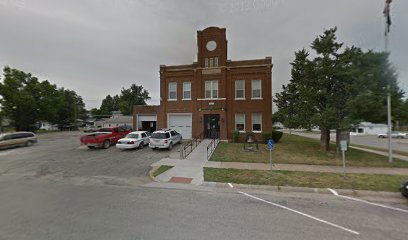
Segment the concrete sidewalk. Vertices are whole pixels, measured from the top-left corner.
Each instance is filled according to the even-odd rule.
[[[270,165],[266,163],[255,163],[233,162],[221,162],[207,161],[207,147],[211,141],[210,139],[204,139],[193,151],[186,159],[166,158],[159,161],[150,166],[157,167],[162,165],[175,166],[156,177],[156,180],[163,183],[180,183],[196,185],[202,185],[204,182],[203,167],[220,168],[245,169],[254,170],[270,170]],[[312,165],[300,164],[273,164],[273,170],[301,171],[310,172],[319,172],[342,173],[342,167],[340,166]],[[408,176],[408,168],[390,168],[368,167],[352,167],[348,166],[346,169],[347,173],[383,174],[388,175],[403,175]],[[365,149],[360,149],[363,150],[372,151],[377,154],[377,151]]]
[[[342,173],[342,166],[329,166],[315,165],[293,164],[274,164],[272,168],[274,170],[300,171],[311,172],[321,172],[338,173]],[[210,161],[205,164],[205,167],[216,168],[227,168],[238,169],[261,170],[270,170],[270,165],[265,163],[252,163],[230,162],[216,162]],[[389,168],[367,167],[346,167],[346,173],[356,173],[375,174],[398,175],[403,175],[408,176],[408,168]]]
[[[161,182],[186,183],[196,185],[201,185],[204,181],[203,172],[203,168],[207,161],[207,147],[211,141],[210,139],[204,139],[193,151],[186,159],[173,159],[167,158],[153,164],[150,166],[158,166],[165,165],[174,166],[174,167],[156,177],[157,180]]]

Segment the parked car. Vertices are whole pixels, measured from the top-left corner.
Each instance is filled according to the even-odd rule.
[[[21,146],[30,146],[38,142],[37,137],[34,133],[30,132],[16,132],[12,133],[8,133],[0,134],[0,149],[4,149],[9,148]]]
[[[156,131],[151,134],[150,140],[149,147],[153,149],[162,148],[166,148],[170,150],[175,144],[179,144],[182,142],[182,138],[181,134],[171,129],[164,129],[162,130]]]
[[[401,184],[400,188],[402,195],[406,197],[407,199],[408,197],[408,180],[402,183]]]
[[[392,132],[391,135],[392,138],[400,138],[398,139],[408,138],[408,134],[407,133],[397,132]],[[388,138],[388,133],[384,133],[382,134],[378,134],[377,137],[380,138]]]
[[[111,128],[102,128],[97,132],[83,136],[80,139],[81,144],[85,144],[88,148],[93,149],[97,147],[100,147],[105,149],[109,148],[112,144],[116,144],[118,140],[122,138],[128,134],[129,132],[120,127],[115,127]]]
[[[86,126],[83,131],[86,132],[96,132],[100,129],[98,127],[91,125],[90,126]]]
[[[116,147],[122,149],[126,149],[143,148],[144,146],[149,144],[150,140],[150,139],[147,132],[145,131],[133,131],[135,132],[131,132],[128,134],[123,138],[118,140]]]

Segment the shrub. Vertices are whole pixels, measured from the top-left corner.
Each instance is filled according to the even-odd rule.
[[[235,129],[232,133],[233,137],[233,142],[235,143],[239,142],[239,140],[240,132],[236,130]]]
[[[272,138],[274,142],[274,143],[278,143],[281,138],[283,135],[283,133],[279,131],[272,131]]]
[[[262,132],[261,136],[263,143],[268,143],[266,142],[270,139],[272,139],[272,132],[268,131],[264,132]]]

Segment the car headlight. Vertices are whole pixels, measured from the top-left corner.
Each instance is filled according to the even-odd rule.
[[[405,187],[406,190],[408,190],[408,183]]]

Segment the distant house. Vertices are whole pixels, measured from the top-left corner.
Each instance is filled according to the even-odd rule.
[[[58,130],[58,125],[56,124],[52,124],[48,122],[39,122],[38,125],[39,125],[39,129],[49,131],[53,131]]]
[[[120,111],[116,111],[112,113],[112,117],[108,119],[102,119],[95,121],[94,125],[100,127],[111,127],[124,126],[128,126],[132,127],[133,123],[133,116],[126,116],[122,115]]]
[[[351,135],[374,135],[388,132],[388,128],[386,124],[382,124],[367,122],[361,122],[352,128],[351,132]]]

